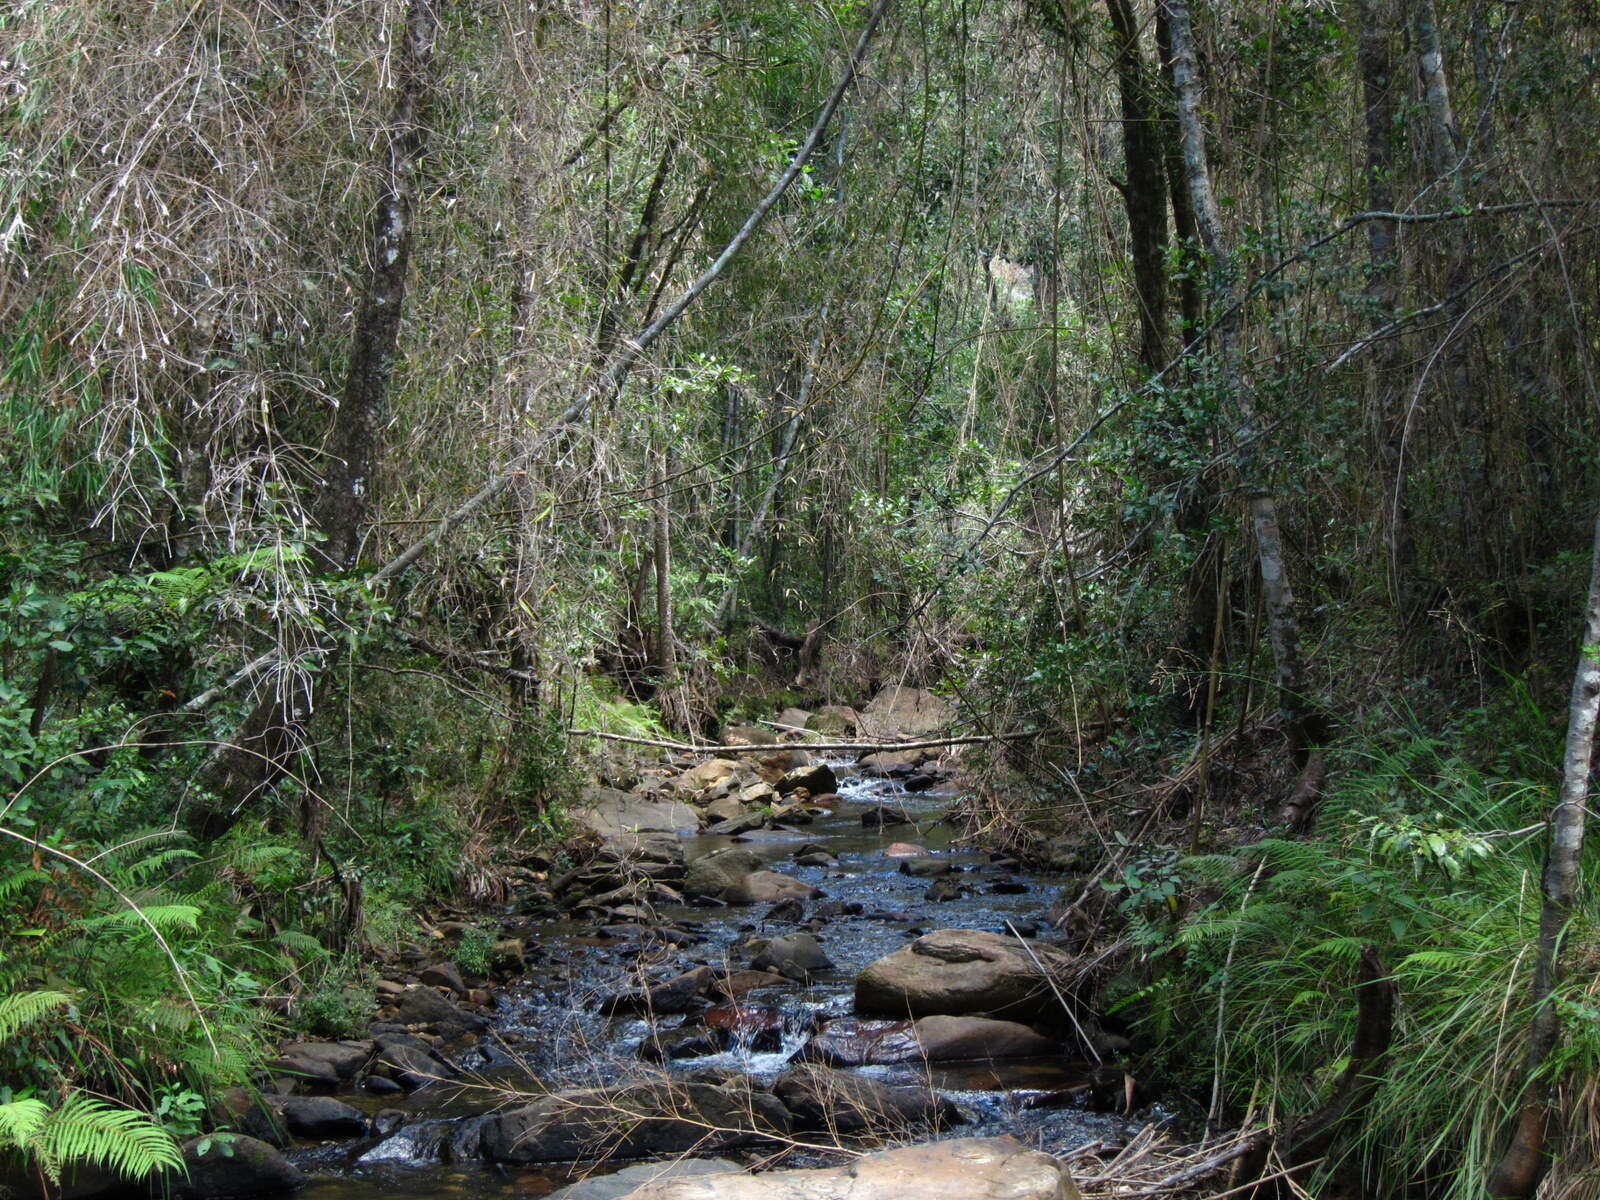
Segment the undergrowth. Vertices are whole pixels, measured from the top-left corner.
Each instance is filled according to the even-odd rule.
[[[1270,1098],[1280,1115],[1313,1111],[1344,1067],[1357,1015],[1351,991],[1361,947],[1373,945],[1391,972],[1399,997],[1394,1039],[1377,1096],[1356,1133],[1321,1169],[1359,1172],[1366,1194],[1427,1195],[1449,1200],[1479,1197],[1521,1076],[1527,980],[1538,916],[1544,828],[1559,771],[1551,728],[1524,691],[1500,706],[1463,717],[1441,735],[1429,735],[1413,725],[1339,748],[1314,837],[1298,841],[1270,838],[1224,853],[1185,858],[1178,865],[1190,902],[1176,913],[1158,904],[1132,908],[1131,935],[1141,951],[1145,982],[1117,1004],[1160,1051],[1167,1074],[1189,1078],[1197,1102],[1220,1101],[1212,1115],[1237,1117]],[[1592,1072],[1600,1062],[1600,1009],[1593,965],[1600,956],[1600,934],[1593,913],[1579,910],[1568,930],[1566,956],[1574,965],[1560,995],[1566,1036],[1555,1071]],[[1591,860],[1588,887],[1600,872]]]

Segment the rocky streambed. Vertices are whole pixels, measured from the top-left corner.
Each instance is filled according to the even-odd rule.
[[[956,796],[934,763],[882,763],[871,776],[841,763],[810,763],[800,751],[775,747],[772,753],[645,778],[631,791],[595,792],[586,818],[602,838],[593,857],[552,880],[550,894],[535,893],[494,954],[516,977],[492,995],[469,985],[448,961],[385,984],[385,1005],[367,1040],[286,1047],[279,1081],[293,1092],[243,1116],[240,1126],[280,1141],[318,1199],[347,1200],[384,1196],[625,1196],[674,1159],[678,1170],[735,1170],[747,1164],[821,1170],[841,1161],[828,1147],[949,1143],[916,1171],[981,1159],[994,1170],[1025,1170],[1001,1135],[1059,1154],[1092,1140],[1115,1146],[1145,1121],[1128,1116],[1118,1045],[1077,997],[1084,966],[1040,928],[1054,882],[1001,855],[959,844],[944,817]],[[576,1180],[623,1171],[602,1191],[598,1177],[563,1193]]]

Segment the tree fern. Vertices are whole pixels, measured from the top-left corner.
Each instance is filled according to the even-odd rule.
[[[82,1092],[72,1093],[54,1110],[33,1099],[0,1106],[0,1110],[25,1106],[23,1111],[0,1117],[0,1143],[28,1155],[51,1180],[59,1180],[63,1168],[82,1163],[108,1169],[129,1178],[141,1178],[161,1169],[182,1169],[182,1156],[171,1136],[146,1113],[114,1106]]]

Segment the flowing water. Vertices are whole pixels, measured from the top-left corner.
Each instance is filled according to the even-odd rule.
[[[659,924],[694,936],[687,946],[665,942],[645,928],[602,931],[595,920],[549,919],[529,929],[529,970],[501,998],[494,1028],[458,1062],[471,1073],[465,1084],[438,1085],[401,1098],[350,1100],[374,1111],[384,1141],[303,1148],[294,1154],[313,1179],[309,1200],[372,1200],[411,1197],[540,1197],[596,1169],[594,1164],[530,1168],[445,1160],[453,1121],[514,1102],[507,1094],[614,1082],[642,1069],[637,1051],[641,1040],[686,1018],[601,1017],[595,1010],[595,997],[636,981],[642,965],[680,971],[701,963],[736,971],[748,965],[742,942],[794,931],[794,922],[764,922],[765,905],[727,908],[658,905]],[[779,1010],[765,1037],[717,1055],[685,1059],[652,1068],[681,1074],[720,1066],[767,1081],[779,1075],[819,1020],[851,1015],[853,981],[863,966],[925,932],[945,927],[1035,933],[1049,902],[1054,881],[955,842],[956,831],[942,819],[953,798],[948,792],[909,793],[892,781],[854,777],[839,766],[841,803],[831,813],[795,830],[756,831],[736,840],[780,870],[823,889],[827,898],[807,904],[808,914],[840,901],[846,913],[830,917],[817,936],[834,965],[807,988],[755,993],[740,1002]],[[1133,1126],[1123,1117],[1085,1110],[1094,1064],[1065,1057],[972,1064],[913,1064],[856,1068],[886,1082],[930,1086],[957,1104],[969,1123],[934,1137],[1010,1134],[1057,1153],[1094,1140],[1122,1141]],[[902,873],[884,850],[895,842],[910,842],[951,863],[968,894],[940,904],[923,898],[934,880]],[[860,814],[879,803],[902,809],[915,824],[865,828]],[[790,860],[809,843],[836,855],[836,865],[803,867]],[[700,836],[683,839],[690,859],[730,843],[730,838]]]

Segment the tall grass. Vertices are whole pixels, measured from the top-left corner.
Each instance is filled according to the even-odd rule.
[[[1200,900],[1183,918],[1136,917],[1135,936],[1150,958],[1152,980],[1122,1004],[1148,1032],[1160,1036],[1173,1060],[1208,1065],[1215,1093],[1236,1118],[1252,1103],[1293,1115],[1313,1110],[1345,1063],[1356,1020],[1351,988],[1360,947],[1376,946],[1399,991],[1395,1035],[1376,1100],[1322,1170],[1358,1171],[1366,1194],[1479,1198],[1520,1077],[1531,950],[1538,920],[1544,829],[1558,775],[1554,737],[1536,709],[1523,694],[1501,711],[1472,714],[1439,737],[1409,728],[1341,750],[1315,837],[1304,841],[1267,839],[1230,854],[1191,858],[1181,865]],[[1595,998],[1600,939],[1593,913],[1580,908],[1567,934],[1562,992],[1565,1038],[1558,1065],[1567,1089],[1585,1093],[1600,1058],[1600,1007]],[[1568,1112],[1567,1140],[1575,1147],[1593,1140],[1587,1106]],[[1554,1186],[1568,1186],[1579,1167],[1570,1160]],[[1585,871],[1590,888],[1600,870],[1592,862]]]

